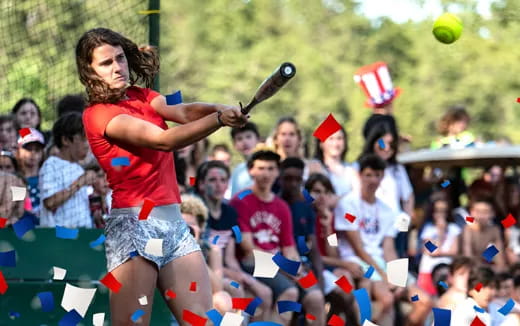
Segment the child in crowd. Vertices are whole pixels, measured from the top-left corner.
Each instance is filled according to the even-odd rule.
[[[224,276],[239,283],[241,287],[250,292],[256,297],[262,298],[262,303],[255,312],[255,320],[267,320],[270,316],[272,304],[272,293],[271,289],[253,277],[242,270],[235,254],[235,248],[236,244],[233,232],[232,227],[238,225],[238,216],[236,210],[231,206],[223,202],[224,193],[228,187],[230,174],[229,167],[220,161],[207,161],[198,167],[195,185],[196,191],[202,198],[208,209],[208,215],[207,226],[204,232],[204,238],[221,249],[221,253]],[[233,294],[235,289],[227,282],[224,286],[225,290]]]
[[[493,266],[495,270],[500,271],[504,270],[505,266],[505,260],[504,247],[500,228],[492,222],[495,216],[494,201],[489,197],[473,197],[470,202],[469,209],[470,216],[475,219],[474,223],[469,223],[464,229],[462,237],[463,241],[463,255],[471,257],[482,257],[483,252],[491,245],[495,246],[498,252],[492,261]]]
[[[316,139],[315,153],[314,160],[309,162],[309,174],[314,173],[320,173],[328,176],[334,187],[336,194],[339,198],[346,196],[352,189],[352,176],[354,173],[350,165],[346,161],[346,155],[348,150],[347,141],[347,135],[345,130],[342,126],[338,131],[329,136],[324,142]]]
[[[91,171],[95,172],[96,176],[96,180],[92,185],[92,191],[89,195],[89,205],[91,214],[96,228],[105,228],[105,220],[110,212],[111,204],[111,195],[112,191],[109,187],[105,172],[101,168],[98,163],[90,165],[86,169],[87,171]]]
[[[385,161],[377,155],[369,154],[359,159],[359,170],[360,192],[353,192],[340,200],[334,212],[336,229],[339,241],[339,248],[342,259],[355,263],[365,272],[370,266],[374,267],[375,271],[371,278],[371,292],[375,300],[374,307],[373,321],[380,325],[392,325],[394,320],[394,298],[399,300],[403,296],[407,296],[402,288],[392,292],[395,287],[388,284],[385,269],[387,262],[397,259],[397,255],[394,244],[394,239],[398,230],[394,227],[396,219],[396,212],[375,195],[384,177],[386,165]],[[423,325],[431,307],[429,297],[423,292],[420,294],[421,300],[415,304],[407,319],[409,325]],[[356,217],[351,221],[346,218],[346,213]],[[409,288],[416,294],[420,292],[417,288]]]
[[[227,145],[222,143],[218,144],[215,144],[210,151],[208,158],[209,161],[214,160],[223,162],[226,166],[230,167],[231,163],[232,156],[230,151]]]
[[[27,184],[28,194],[31,201],[31,209],[30,213],[36,216],[39,216],[40,210],[40,192],[38,184],[39,184],[39,171],[43,161],[43,151],[45,144],[44,135],[34,128],[29,128],[30,133],[18,139],[18,145],[17,158],[19,163],[22,176],[24,177]]]
[[[10,115],[0,115],[0,150],[15,152],[17,148],[17,139],[18,135],[17,130],[18,128],[16,124],[14,116]]]
[[[495,275],[492,269],[486,266],[473,266],[470,272],[467,285],[467,298],[461,302],[457,302],[454,310],[452,310],[451,323],[453,325],[470,325],[474,321],[476,316],[486,326],[491,326],[491,318],[489,312],[489,304],[493,298],[495,293]],[[479,285],[480,289],[474,288]]]
[[[500,326],[506,317],[499,311],[514,294],[514,283],[513,276],[508,272],[503,272],[496,275],[496,294],[492,301],[489,304],[489,312],[491,316],[491,326]]]
[[[433,267],[441,263],[450,264],[453,256],[458,254],[461,229],[454,223],[449,202],[442,191],[432,195],[431,202],[428,212],[426,223],[420,236],[421,241],[423,245],[423,252],[419,267],[418,286],[431,295],[437,295],[435,285],[432,281],[431,274]],[[437,248],[432,252],[424,245],[429,242],[433,243]]]
[[[238,192],[251,186],[253,182],[248,172],[247,161],[261,139],[256,125],[252,122],[247,122],[245,126],[240,128],[232,128],[231,133],[234,148],[242,155],[244,161],[235,166],[231,174],[231,196],[235,196]],[[229,200],[232,197],[225,197]]]
[[[467,286],[470,272],[475,263],[471,257],[459,256],[454,259],[449,268],[450,272],[448,279],[449,289],[443,294],[442,294],[438,302],[438,308],[453,310],[458,303],[463,301],[466,299],[468,290]]]
[[[312,207],[311,201],[303,196],[302,189],[303,177],[305,164],[300,158],[294,157],[290,157],[281,162],[280,177],[280,184],[281,188],[280,197],[286,201],[290,208],[292,216],[295,241],[297,242],[299,238],[303,238],[310,252],[304,252],[300,251],[300,258],[307,272],[312,270],[319,282],[319,286],[325,295],[327,300],[331,303],[331,311],[329,311],[329,318],[334,313],[345,313],[348,325],[356,325],[359,319],[356,317],[353,296],[344,292],[343,290],[336,286],[335,282],[341,275],[337,277],[329,270],[324,270],[319,248],[317,244],[315,227],[316,221],[315,213]]]
[[[515,304],[512,311],[508,314],[505,316],[504,320],[501,325],[502,326],[516,326],[520,325],[520,276],[516,276],[513,280],[513,289],[511,297],[514,300]]]
[[[475,141],[474,135],[470,132],[466,130],[468,127],[470,121],[470,117],[465,108],[461,106],[453,106],[443,115],[439,121],[437,128],[439,133],[442,137],[432,142],[431,149],[437,149],[446,147],[458,149],[474,145]]]
[[[91,229],[93,225],[89,207],[87,185],[92,185],[96,180],[96,174],[92,171],[85,171],[77,162],[86,157],[89,147],[83,128],[82,117],[79,113],[69,113],[58,119],[53,127],[53,138],[60,151],[58,156],[50,156],[43,164],[39,173],[39,184],[41,203],[40,226],[45,227],[53,227],[57,225],[72,228],[83,227]]]
[[[254,269],[253,249],[260,250],[275,254],[279,252],[285,257],[291,260],[300,261],[300,257],[295,247],[294,241],[292,219],[290,209],[286,203],[272,192],[272,186],[279,173],[279,155],[271,151],[261,150],[254,153],[250,158],[247,165],[249,173],[254,181],[249,194],[242,192],[233,198],[230,203],[238,212],[238,221],[242,234],[241,251],[240,256],[243,269],[252,275]],[[315,316],[315,320],[305,320],[308,325],[325,325],[324,298],[320,290],[308,289],[304,294],[302,300],[298,300],[298,290],[296,280],[279,272],[274,278],[259,278],[261,282],[267,285],[273,290],[274,301],[297,301],[301,302],[305,311]],[[293,313],[288,312],[281,314],[273,314],[281,319],[274,321],[289,325]],[[300,267],[298,278],[302,276]]]

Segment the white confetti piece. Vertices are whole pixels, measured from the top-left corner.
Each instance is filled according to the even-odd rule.
[[[408,258],[402,258],[404,259],[399,259],[391,261],[387,263],[387,272],[388,282],[396,286],[405,287],[406,285],[408,274],[408,266],[409,262]]]
[[[222,326],[241,326],[242,323],[244,319],[244,317],[238,314],[234,313],[226,312],[220,324]]]
[[[56,280],[63,280],[65,277],[67,270],[59,267],[54,266],[53,269],[53,279]]]
[[[279,269],[278,265],[276,265],[272,259],[274,255],[270,253],[257,250],[253,250],[254,258],[255,263],[253,276],[255,277],[274,278],[277,273]]]
[[[364,323],[363,322],[363,326],[378,326],[378,325],[373,323],[367,319],[366,319]]]
[[[147,298],[148,297],[144,296],[142,297],[141,297],[138,299],[140,304],[143,305],[147,305],[148,303]]]
[[[95,313],[97,314],[93,314],[93,325],[96,326],[103,326],[104,324],[105,313]]]
[[[403,212],[401,212],[396,218],[396,220],[394,226],[395,228],[401,232],[408,232],[409,226],[411,221],[411,217],[407,214]]]
[[[92,300],[97,289],[95,288],[89,289],[81,288],[73,286],[68,283],[67,282],[64,292],[61,304],[62,307],[68,312],[73,309],[74,309],[84,318],[87,310]]]
[[[163,243],[163,239],[149,239],[145,247],[145,252],[151,255],[162,257],[163,255],[162,245]]]
[[[25,187],[21,187],[11,186],[11,190],[13,199],[11,200],[16,201],[21,201],[25,199],[26,193],[26,189]]]
[[[335,247],[339,246],[338,245],[338,241],[336,233],[333,233],[327,237],[327,240],[330,246]]]

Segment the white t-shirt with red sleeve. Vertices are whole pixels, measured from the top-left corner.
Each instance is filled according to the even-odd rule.
[[[232,198],[230,205],[235,208],[238,214],[238,222],[241,232],[248,232],[252,233],[254,247],[275,254],[284,247],[294,246],[293,228],[290,208],[283,200],[276,196],[271,202],[264,202],[252,193],[241,199],[237,196]]]
[[[114,140],[105,135],[105,128],[112,118],[121,114],[126,114],[152,123],[165,130],[169,129],[164,120],[149,103],[160,94],[152,90],[133,86],[127,89],[128,100],[124,100],[114,104],[96,104],[87,108],[83,114],[83,121],[86,134],[93,153],[106,174],[109,185],[112,190],[112,208],[120,208],[141,206],[145,198],[153,201],[156,206],[180,203],[180,196],[176,178],[173,156],[172,152],[161,151],[132,145]],[[112,158],[128,157],[130,165],[116,168],[112,167]]]

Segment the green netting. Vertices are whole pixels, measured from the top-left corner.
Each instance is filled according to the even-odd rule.
[[[39,104],[43,111],[43,129],[50,129],[55,118],[55,103],[66,94],[83,92],[84,90],[78,79],[75,65],[74,50],[77,41],[84,31],[97,27],[105,27],[113,29],[132,39],[138,44],[147,43],[148,37],[148,15],[139,12],[148,9],[148,1],[142,0],[0,0],[0,79],[3,85],[0,89],[0,113],[9,112],[16,101],[23,97],[31,97]]]

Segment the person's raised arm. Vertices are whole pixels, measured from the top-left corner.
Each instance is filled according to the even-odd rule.
[[[219,108],[218,105],[207,103],[193,102],[195,103],[184,103],[173,105],[167,105],[166,99],[162,94],[154,98],[150,103],[157,113],[166,120],[175,122],[181,124],[185,124],[202,118],[213,113],[217,112]]]
[[[195,121],[182,125],[173,127],[165,130],[150,122],[124,114],[117,115],[110,120],[105,129],[105,134],[109,137],[124,143],[164,151],[171,151],[179,149],[196,142],[206,137],[218,129],[222,126],[238,127],[243,125],[247,122],[247,118],[241,113],[239,108],[235,107],[220,106],[220,120],[218,111]]]
[[[473,256],[472,247],[471,245],[472,237],[470,226],[466,226],[463,231],[462,240],[463,251],[463,255],[469,257]]]

